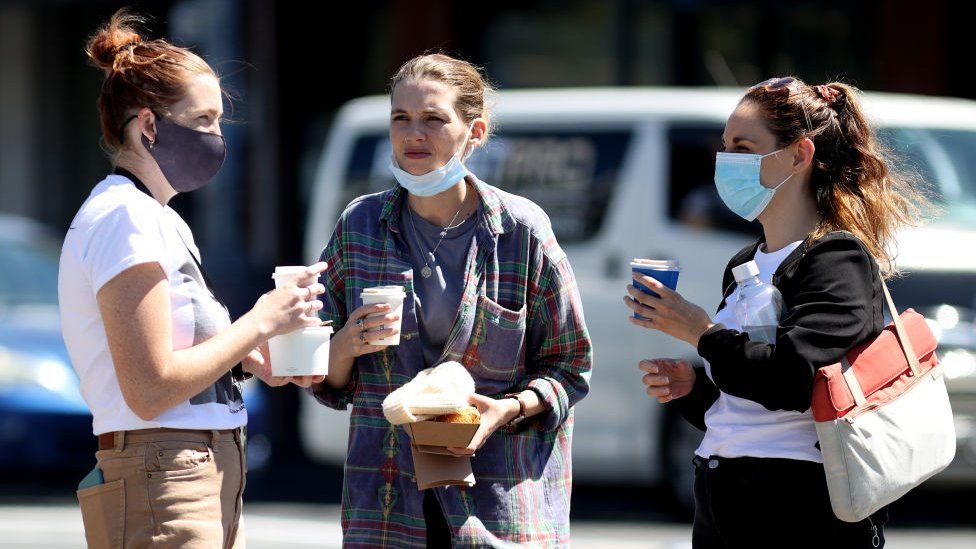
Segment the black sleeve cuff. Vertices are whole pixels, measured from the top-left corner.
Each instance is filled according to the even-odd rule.
[[[698,354],[704,359],[709,360],[709,356],[715,351],[716,334],[720,332],[728,330],[723,324],[717,323],[705,331],[700,337],[697,348]]]
[[[692,392],[684,397],[672,401],[668,404],[674,407],[683,418],[703,432],[706,428],[704,418],[705,412],[712,406],[719,396],[719,391],[707,376],[704,367],[695,367],[696,379]]]

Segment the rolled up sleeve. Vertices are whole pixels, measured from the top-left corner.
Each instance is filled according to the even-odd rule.
[[[348,384],[342,388],[336,389],[323,382],[308,389],[311,395],[319,402],[324,405],[337,410],[346,410],[351,403],[358,384],[358,377],[354,371],[353,376]]]
[[[328,262],[328,268],[323,275],[322,281],[327,291],[320,297],[324,307],[320,312],[320,318],[325,321],[331,321],[334,329],[337,333],[344,324],[347,318],[347,310],[345,296],[345,264],[343,256],[343,219],[340,220],[329,242],[320,255],[320,261]],[[345,410],[351,403],[358,384],[358,371],[354,364],[349,384],[341,388],[333,388],[326,383],[317,384],[308,389],[311,395],[319,402],[326,406],[339,410]]]
[[[529,347],[526,388],[535,391],[547,407],[547,411],[532,418],[539,429],[549,431],[559,428],[570,415],[572,407],[588,394],[592,360],[592,343],[585,324],[582,304],[573,272],[567,258],[563,257],[560,261],[543,268],[539,282],[537,298],[530,312],[528,341]]]

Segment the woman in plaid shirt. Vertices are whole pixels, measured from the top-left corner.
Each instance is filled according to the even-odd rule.
[[[326,274],[323,317],[340,327],[333,338],[329,377],[311,390],[321,403],[341,410],[353,404],[342,500],[342,522],[346,547],[504,547],[516,544],[538,547],[568,546],[571,475],[572,407],[587,394],[591,363],[591,346],[573,273],[544,212],[532,202],[481,182],[463,166],[464,159],[488,138],[490,119],[484,98],[487,87],[475,66],[444,55],[423,55],[406,62],[392,78],[390,134],[393,152],[390,165],[398,183],[391,190],[355,199],[344,211],[321,257],[332,267]],[[482,413],[481,425],[468,448],[451,449],[458,455],[471,456],[476,485],[417,490],[408,434],[384,420],[382,400],[425,368],[450,360],[461,362],[475,379],[476,393],[470,400]],[[406,288],[399,346],[370,345],[396,332],[386,326],[397,321],[387,305],[360,305],[359,294],[364,288],[396,284]]]

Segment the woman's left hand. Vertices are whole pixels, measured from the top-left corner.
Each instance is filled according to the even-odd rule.
[[[475,452],[482,447],[487,438],[499,428],[507,424],[517,417],[520,409],[518,401],[512,398],[494,399],[475,394],[469,396],[469,402],[478,409],[481,415],[480,426],[468,446],[464,448],[451,447],[447,449],[457,456],[473,456]]]
[[[289,383],[293,383],[301,387],[308,387],[315,383],[319,383],[323,381],[326,376],[272,376],[271,369],[270,351],[266,342],[249,353],[243,361],[243,366],[245,371],[251,373],[260,379],[267,385],[273,387],[278,387]]]
[[[633,279],[656,292],[660,297],[648,294],[631,285],[626,286],[629,297],[623,298],[626,305],[635,313],[648,320],[629,317],[631,323],[645,328],[658,330],[697,347],[700,336],[714,324],[705,310],[694,304],[687,301],[680,295],[652,277],[633,272]]]

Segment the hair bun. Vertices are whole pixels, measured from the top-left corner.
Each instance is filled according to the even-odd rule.
[[[142,37],[134,28],[136,24],[142,23],[143,19],[135,15],[128,13],[125,9],[121,9],[112,16],[108,23],[93,35],[89,40],[85,50],[92,64],[108,73],[114,69],[117,55],[125,48],[142,42]]]

